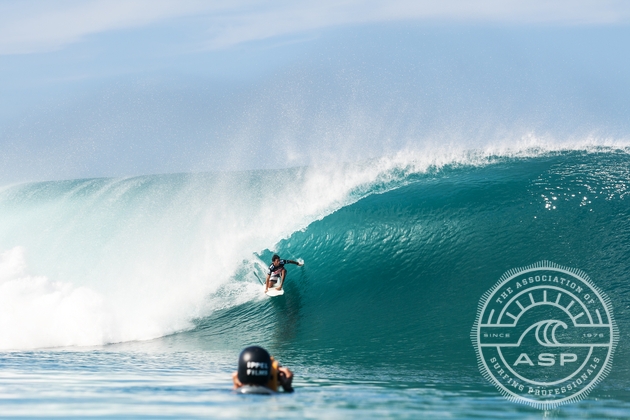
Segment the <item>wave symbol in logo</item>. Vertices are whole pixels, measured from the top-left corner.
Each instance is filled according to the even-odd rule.
[[[546,321],[541,321],[533,325],[530,329],[534,327],[536,329],[535,333],[537,340],[540,345],[547,346],[561,346],[556,337],[556,330],[559,326],[566,330],[568,325],[563,322],[556,320],[544,320]]]
[[[477,354],[481,373],[494,384],[508,399],[546,409],[583,398],[610,370],[614,351],[618,338],[618,331],[612,315],[612,308],[608,297],[596,287],[584,272],[544,261],[530,266],[508,271],[481,299],[477,317],[471,333],[471,338]]]

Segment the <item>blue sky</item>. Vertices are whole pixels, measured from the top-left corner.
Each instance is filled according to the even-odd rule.
[[[630,3],[618,1],[340,1],[232,1],[0,1],[0,184],[22,181],[177,172],[244,169],[311,164],[320,160],[369,158],[434,139],[464,142],[473,148],[495,138],[518,139],[531,133],[563,139],[590,136],[626,139],[630,133],[630,26]]]

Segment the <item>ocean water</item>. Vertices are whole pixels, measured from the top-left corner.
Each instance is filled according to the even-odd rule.
[[[28,183],[0,188],[0,417],[250,417],[273,418],[630,418],[630,159],[627,146],[569,147],[451,152],[431,155],[405,153],[353,164],[242,172],[158,175],[119,179],[92,179]],[[480,299],[506,271],[545,260],[584,271],[610,299],[620,336],[609,375],[583,400],[546,411],[506,400],[480,372],[470,336]],[[260,344],[295,372],[295,394],[269,397],[232,394],[230,376],[242,347]],[[265,298],[258,280],[273,253],[305,261],[304,267],[289,266],[284,297]]]

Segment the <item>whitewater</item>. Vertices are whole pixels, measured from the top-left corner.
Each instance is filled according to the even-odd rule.
[[[16,412],[48,380],[61,401],[59,415],[73,416],[71,385],[79,376],[96,401],[119,402],[92,406],[94,415],[166,416],[241,415],[256,406],[229,393],[229,374],[243,345],[262,344],[295,370],[299,396],[287,406],[277,399],[266,401],[270,417],[295,415],[388,417],[439,416],[455,406],[455,417],[541,417],[539,410],[506,403],[478,371],[469,335],[479,298],[509,269],[547,260],[584,270],[611,298],[621,336],[610,375],[587,400],[546,413],[553,417],[615,417],[629,409],[625,394],[630,386],[627,344],[630,244],[630,143],[623,141],[588,139],[559,142],[533,137],[472,149],[449,143],[426,144],[422,149],[410,148],[375,159],[270,170],[171,174],[22,183],[0,187],[0,343],[1,389],[23,384],[8,412]],[[307,262],[303,268],[289,267],[285,298],[268,300],[257,280],[273,253]],[[127,392],[136,403],[142,399],[142,386],[158,389],[138,412],[118,399]],[[43,397],[32,403],[43,407],[50,403]],[[77,364],[91,366],[86,372],[74,369]],[[179,389],[175,397],[167,389]],[[29,368],[19,361],[31,360]]]

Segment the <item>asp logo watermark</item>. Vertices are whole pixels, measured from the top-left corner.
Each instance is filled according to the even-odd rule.
[[[565,267],[546,261],[506,272],[494,286],[482,296],[471,336],[477,354],[480,371],[490,381],[510,400],[543,409],[548,409],[584,398],[610,371],[614,350],[618,340],[618,334],[609,298],[597,288],[583,271]]]

